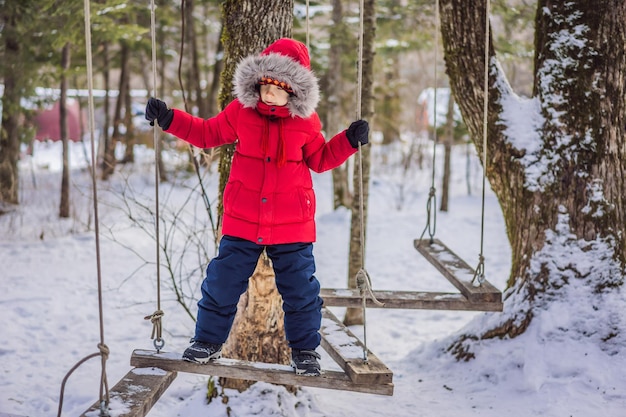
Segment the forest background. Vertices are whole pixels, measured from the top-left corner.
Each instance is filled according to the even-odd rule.
[[[480,340],[517,338],[535,322],[541,327],[543,312],[581,290],[589,297],[589,309],[605,311],[611,320],[605,321],[592,312],[588,323],[579,319],[580,311],[571,311],[571,322],[559,328],[557,334],[577,344],[582,337],[617,355],[623,335],[622,309],[606,300],[619,298],[624,279],[624,100],[624,4],[579,1],[495,2],[490,16],[493,46],[482,33],[485,2],[440,1],[443,13],[438,21],[434,5],[421,2],[376,2],[375,39],[369,44],[373,57],[371,87],[365,109],[374,129],[374,142],[414,144],[406,139],[425,132],[442,138],[448,147],[471,139],[481,157],[489,149],[485,172],[501,205],[513,256],[511,276],[507,284],[507,314],[492,317],[491,322],[460,337],[450,348],[460,358],[470,359]],[[228,68],[228,55],[221,52],[224,31],[254,20],[239,21],[241,14],[228,15],[228,6],[239,6],[240,2],[157,2],[156,47],[149,45],[149,11],[143,2],[92,2],[93,43],[98,93],[99,177],[106,181],[121,163],[133,163],[135,144],[148,142],[144,124],[133,124],[133,116],[140,116],[146,97],[151,94],[150,53],[156,53],[158,81],[154,94],[205,118],[216,113],[228,89],[221,67]],[[17,161],[37,130],[34,116],[39,103],[80,94],[85,88],[82,15],[79,2],[49,1],[2,1],[2,133],[0,137],[0,213],[15,211],[20,199]],[[255,13],[273,17],[288,3],[289,33],[310,45],[315,69],[322,83],[325,98],[319,112],[329,133],[338,130],[355,118],[355,75],[357,27],[360,22],[354,2],[333,1],[331,5],[294,3],[266,2],[274,6],[254,9]],[[430,121],[429,106],[420,107],[420,93],[434,87],[443,90],[450,82],[468,127],[462,126],[449,99],[442,127]],[[68,146],[64,141],[59,217],[70,217]],[[211,169],[216,154],[185,150],[196,171],[198,162]],[[490,54],[488,86],[482,80],[484,50]],[[482,120],[483,87],[489,88],[488,120]],[[409,148],[408,161],[420,163],[420,149]],[[335,207],[352,204],[335,190]],[[65,110],[60,105],[61,135],[66,139]],[[479,141],[484,124],[489,136],[484,149]],[[267,36],[273,25],[254,27]],[[158,169],[162,181],[167,181],[168,170]],[[373,36],[373,26],[366,26],[365,37]],[[441,210],[445,210],[445,172]],[[124,149],[120,158],[115,152],[121,144]],[[333,56],[339,45],[342,55]],[[534,29],[534,46],[529,44]],[[163,144],[175,148],[175,141]]]

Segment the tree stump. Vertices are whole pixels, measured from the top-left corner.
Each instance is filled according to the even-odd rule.
[[[275,285],[275,276],[271,262],[265,253],[260,258],[256,268],[250,280],[248,290],[241,297],[238,304],[238,311],[229,337],[223,348],[223,356],[247,361],[286,364],[290,364],[290,350],[285,338],[284,325],[284,313],[282,309],[282,299]],[[224,388],[236,389],[241,392],[250,387],[255,381],[226,378],[220,378],[220,385]]]

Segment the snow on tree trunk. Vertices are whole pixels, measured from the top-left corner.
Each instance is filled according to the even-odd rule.
[[[619,329],[624,328],[615,299],[619,297],[625,274],[626,204],[626,107],[626,3],[619,1],[598,2],[594,1],[539,0],[535,28],[535,79],[533,97],[519,97],[511,89],[498,63],[497,55],[490,42],[488,134],[486,175],[501,205],[512,251],[512,269],[507,285],[504,313],[488,314],[466,329],[466,333],[450,348],[458,357],[473,358],[471,339],[516,337],[521,334],[548,309],[562,308],[562,322],[553,330],[574,337],[591,337],[604,349],[610,351],[626,339]],[[469,2],[463,0],[441,0],[441,23],[446,63],[452,89],[482,161],[484,56],[485,36],[485,1]],[[596,309],[616,309],[613,322],[600,322],[594,318]]]

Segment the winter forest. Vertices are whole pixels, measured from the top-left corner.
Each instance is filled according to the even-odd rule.
[[[547,0],[305,0],[0,0],[0,294],[3,341],[0,351],[0,416],[235,416],[344,417],[351,416],[622,417],[626,408],[626,176],[626,1]],[[369,122],[368,144],[353,145],[356,153],[331,171],[311,170],[315,199],[315,273],[323,300],[319,376],[295,375],[283,319],[287,308],[277,288],[274,266],[266,246],[237,305],[235,320],[220,358],[204,366],[180,360],[193,337],[207,266],[217,256],[228,207],[225,197],[243,140],[207,149],[193,146],[146,119],[146,102],[155,96],[177,110],[211,121],[237,99],[237,65],[281,38],[293,38],[305,44],[320,95],[316,109],[327,146],[359,119]]]

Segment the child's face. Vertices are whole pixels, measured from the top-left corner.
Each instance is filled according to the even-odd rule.
[[[266,84],[260,86],[260,95],[261,99],[265,104],[273,106],[283,106],[287,104],[289,97],[289,93],[277,86],[272,84]]]

